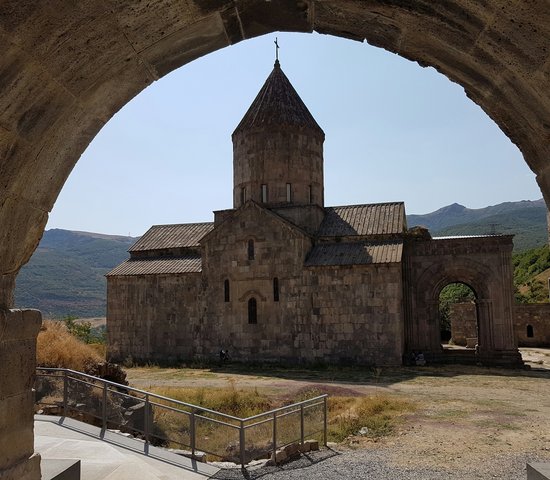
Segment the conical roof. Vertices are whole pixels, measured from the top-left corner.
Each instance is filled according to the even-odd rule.
[[[233,133],[233,135],[240,132],[265,127],[287,126],[312,129],[324,136],[324,132],[317,123],[280,67],[279,61],[277,60],[271,73],[243,118]]]

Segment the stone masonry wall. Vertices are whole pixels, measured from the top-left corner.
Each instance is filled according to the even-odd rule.
[[[550,347],[550,304],[528,304],[524,305],[514,305],[514,331],[518,342],[518,346],[541,347]],[[528,337],[528,326],[532,326],[532,337]]]
[[[462,346],[466,346],[467,342],[467,338],[477,338],[477,322],[476,307],[475,303],[467,302],[469,303],[457,303],[450,306],[451,333],[453,343]]]
[[[296,324],[295,344],[299,345],[302,358],[311,361],[325,361],[329,363],[354,363],[372,365],[401,365],[403,350],[402,273],[400,264],[384,264],[380,265],[343,266],[308,268],[304,273],[304,284],[302,288],[304,300],[304,313]]]
[[[108,359],[115,361],[123,361],[129,357],[134,360],[171,361],[192,357],[194,353],[194,329],[198,321],[198,302],[201,279],[200,274],[183,274],[181,275],[148,275],[117,277],[108,277],[107,286],[107,296],[108,300],[107,311]]]
[[[40,312],[36,310],[0,310],[0,458],[0,480],[40,480],[40,456],[34,454],[34,434],[33,429],[34,395],[32,391],[36,365],[36,340],[42,321]]]
[[[519,347],[550,347],[550,304],[530,304],[520,305],[516,304],[513,307],[514,334]],[[476,316],[475,304],[454,304],[451,309],[451,320],[453,335],[453,339],[455,339],[455,332],[472,331],[471,328],[475,328]],[[532,327],[529,332],[533,334],[532,338],[528,336],[528,326]],[[462,346],[462,343],[454,342]]]

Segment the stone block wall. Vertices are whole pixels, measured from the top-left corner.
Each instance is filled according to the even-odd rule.
[[[296,340],[303,358],[313,361],[325,361],[329,363],[354,363],[370,365],[401,365],[403,350],[402,273],[400,264],[382,264],[378,265],[364,265],[308,268],[304,273],[304,284],[303,289],[305,300],[304,313],[297,325]]]
[[[40,312],[36,310],[0,310],[0,453],[0,480],[40,480],[40,456],[34,454],[34,434],[33,430],[34,396],[32,391],[36,365],[36,340],[42,321]]]
[[[115,361],[123,361],[127,359],[158,361],[175,361],[194,356],[194,329],[198,322],[198,301],[200,297],[201,279],[200,274],[186,274],[184,275],[147,275],[108,277],[107,288],[107,313],[108,359]]]
[[[514,331],[518,342],[518,346],[522,347],[550,347],[550,304],[527,304],[523,305],[514,305]]]
[[[477,320],[476,307],[475,303],[470,302],[466,303],[458,303],[450,305],[451,334],[453,343],[462,346],[466,346],[467,342],[467,338],[473,338],[477,337]]]

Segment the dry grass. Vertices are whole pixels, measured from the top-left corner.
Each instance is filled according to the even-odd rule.
[[[67,368],[75,370],[85,372],[92,366],[103,360],[99,352],[91,346],[80,341],[68,332],[64,325],[60,322],[46,320],[43,324],[37,340],[37,365],[45,367]]]
[[[377,438],[391,434],[397,425],[402,421],[404,414],[414,411],[415,407],[413,403],[388,395],[377,395],[365,397],[329,397],[329,422],[328,435],[330,440],[340,442],[349,436],[357,434],[362,427],[368,427],[368,437]]]
[[[203,388],[205,387],[193,388],[159,387],[150,389],[153,393],[198,406],[241,418],[245,418],[266,411],[273,408],[273,403],[265,395],[261,394],[255,389],[237,389],[234,382],[230,382],[229,386],[225,388]]]

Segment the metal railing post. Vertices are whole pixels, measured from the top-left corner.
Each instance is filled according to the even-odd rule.
[[[107,385],[108,384],[104,383],[103,388],[103,392],[102,413],[102,427],[105,432],[107,429]]]
[[[191,451],[194,459],[196,447],[196,443],[195,422],[195,414],[193,410],[191,411],[190,424],[190,435]]]
[[[64,370],[63,373],[63,417],[67,417],[68,413],[68,409],[67,405],[68,401],[68,379],[66,370]]]
[[[276,463],[276,459],[277,441],[277,431],[276,412],[274,412],[273,415],[273,437],[272,441],[273,445],[272,460],[274,464]]]
[[[323,437],[324,445],[326,448],[327,444],[327,397],[324,397],[324,420]]]
[[[303,402],[300,406],[300,428],[301,436],[300,434],[301,445],[304,445],[304,409]]]
[[[240,432],[239,430],[240,438],[240,455],[241,467],[244,468],[245,462],[245,435],[244,422],[242,419],[240,422]]]
[[[145,446],[148,447],[149,443],[149,409],[150,405],[149,400],[149,396],[147,393],[145,396],[145,403],[144,424],[144,428]]]

